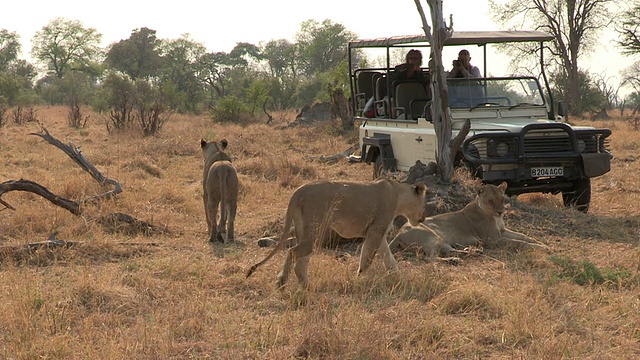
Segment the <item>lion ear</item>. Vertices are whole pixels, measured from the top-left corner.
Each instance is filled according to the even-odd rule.
[[[422,195],[426,194],[427,188],[425,184],[423,183],[419,183],[413,187],[418,195]]]
[[[203,148],[207,145],[207,141],[203,139],[201,139],[200,142],[201,148]]]
[[[228,143],[229,142],[225,139],[222,139],[220,142],[220,143],[222,146],[222,150],[223,150],[227,147]]]
[[[503,181],[498,187],[504,194],[506,190],[508,185],[507,184],[507,183]]]

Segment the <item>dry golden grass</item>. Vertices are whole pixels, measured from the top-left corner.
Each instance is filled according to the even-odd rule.
[[[30,193],[10,192],[2,198],[17,209],[0,211],[0,246],[19,245],[46,239],[55,230],[59,239],[84,243],[69,249],[14,252],[0,257],[0,357],[10,359],[205,359],[280,359],[300,357],[335,359],[449,359],[454,358],[631,359],[640,357],[639,215],[640,211],[638,185],[640,137],[623,119],[583,123],[612,128],[613,171],[593,181],[592,209],[587,215],[564,209],[559,196],[533,194],[520,197],[521,203],[506,218],[507,226],[547,242],[551,252],[494,250],[465,259],[460,266],[429,263],[407,256],[400,263],[401,274],[386,274],[379,259],[362,277],[356,278],[357,255],[338,261],[328,254],[317,253],[310,262],[310,291],[299,290],[293,276],[283,291],[275,291],[275,276],[284,261],[281,253],[247,280],[244,271],[267,252],[254,244],[257,238],[278,233],[289,197],[297,186],[316,179],[369,180],[372,168],[361,164],[323,164],[312,159],[341,152],[357,141],[355,133],[338,138],[330,126],[277,130],[267,125],[216,125],[205,117],[175,116],[157,137],[143,137],[134,132],[108,134],[98,115],[93,113],[87,129],[68,128],[65,108],[39,108],[38,117],[56,139],[82,147],[83,155],[106,175],[121,182],[124,190],[117,200],[87,207],[79,218]],[[36,124],[0,128],[0,182],[22,178],[36,181],[54,193],[77,200],[105,191],[58,149],[27,133],[40,131]],[[236,229],[236,245],[207,244],[201,195],[202,162],[198,139],[227,139],[241,181],[240,200]],[[99,216],[119,211],[168,229],[170,233],[150,238],[109,233],[97,221]],[[293,117],[278,115],[280,125]]]

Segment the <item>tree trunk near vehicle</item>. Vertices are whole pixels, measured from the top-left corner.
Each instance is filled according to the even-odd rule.
[[[438,0],[427,0],[430,9],[431,19],[434,27],[432,32],[425,15],[420,0],[414,0],[421,18],[425,34],[429,40],[431,53],[430,52],[429,69],[431,80],[430,84],[432,97],[430,111],[438,142],[436,158],[441,181],[449,182],[452,178],[454,173],[454,159],[459,146],[470,129],[466,125],[453,142],[452,140],[452,122],[448,102],[448,89],[446,81],[446,75],[442,61],[442,51],[445,41],[453,35],[453,21],[450,17],[450,27],[446,25],[443,16],[442,2]]]
[[[354,124],[353,117],[350,110],[349,103],[346,98],[342,89],[333,87],[335,89],[330,90],[331,102],[331,114],[333,118],[340,119],[342,127],[342,130],[350,130],[354,128]]]

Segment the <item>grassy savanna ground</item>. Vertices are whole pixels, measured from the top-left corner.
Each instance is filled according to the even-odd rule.
[[[597,359],[632,359],[640,357],[639,240],[640,211],[638,186],[640,135],[622,119],[583,123],[612,128],[613,171],[593,181],[592,209],[586,215],[562,208],[560,196],[526,195],[506,218],[507,226],[549,243],[550,251],[485,250],[484,254],[466,258],[459,266],[430,263],[406,255],[400,262],[400,274],[387,274],[378,258],[363,277],[356,277],[357,255],[342,261],[319,251],[310,262],[310,291],[300,291],[293,276],[283,291],[275,291],[275,276],[285,259],[281,253],[246,280],[244,271],[268,252],[254,243],[261,236],[278,234],[289,197],[297,186],[318,179],[370,180],[371,167],[360,164],[324,164],[313,159],[339,153],[358,141],[355,134],[335,137],[331,124],[281,130],[265,125],[216,125],[205,117],[174,116],[158,137],[143,137],[134,132],[108,134],[98,114],[92,114],[87,129],[68,128],[65,107],[39,108],[37,117],[53,136],[64,143],[73,142],[102,173],[122,183],[124,190],[116,200],[86,206],[82,216],[75,216],[34,194],[14,191],[2,197],[17,210],[0,210],[0,246],[20,245],[43,240],[56,230],[60,239],[83,243],[68,249],[40,250],[36,252],[4,252],[0,260],[0,359],[178,359],[187,358],[238,359],[281,359],[299,356],[334,359],[439,359],[464,358]],[[30,133],[41,130],[35,123],[18,126],[11,123],[0,129],[0,182],[23,178],[37,182],[58,195],[77,200],[106,191],[58,149]],[[202,160],[198,142],[200,138],[227,139],[241,182],[236,245],[208,244],[201,195]],[[119,211],[166,228],[169,233],[150,237],[111,233],[96,221],[101,215]],[[292,120],[284,115],[277,122]]]

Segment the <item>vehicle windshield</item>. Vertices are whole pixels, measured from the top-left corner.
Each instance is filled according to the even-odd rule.
[[[498,107],[540,106],[545,105],[540,86],[536,78],[530,77],[515,77],[511,78],[447,78],[449,101],[449,108],[454,109],[465,108]]]

